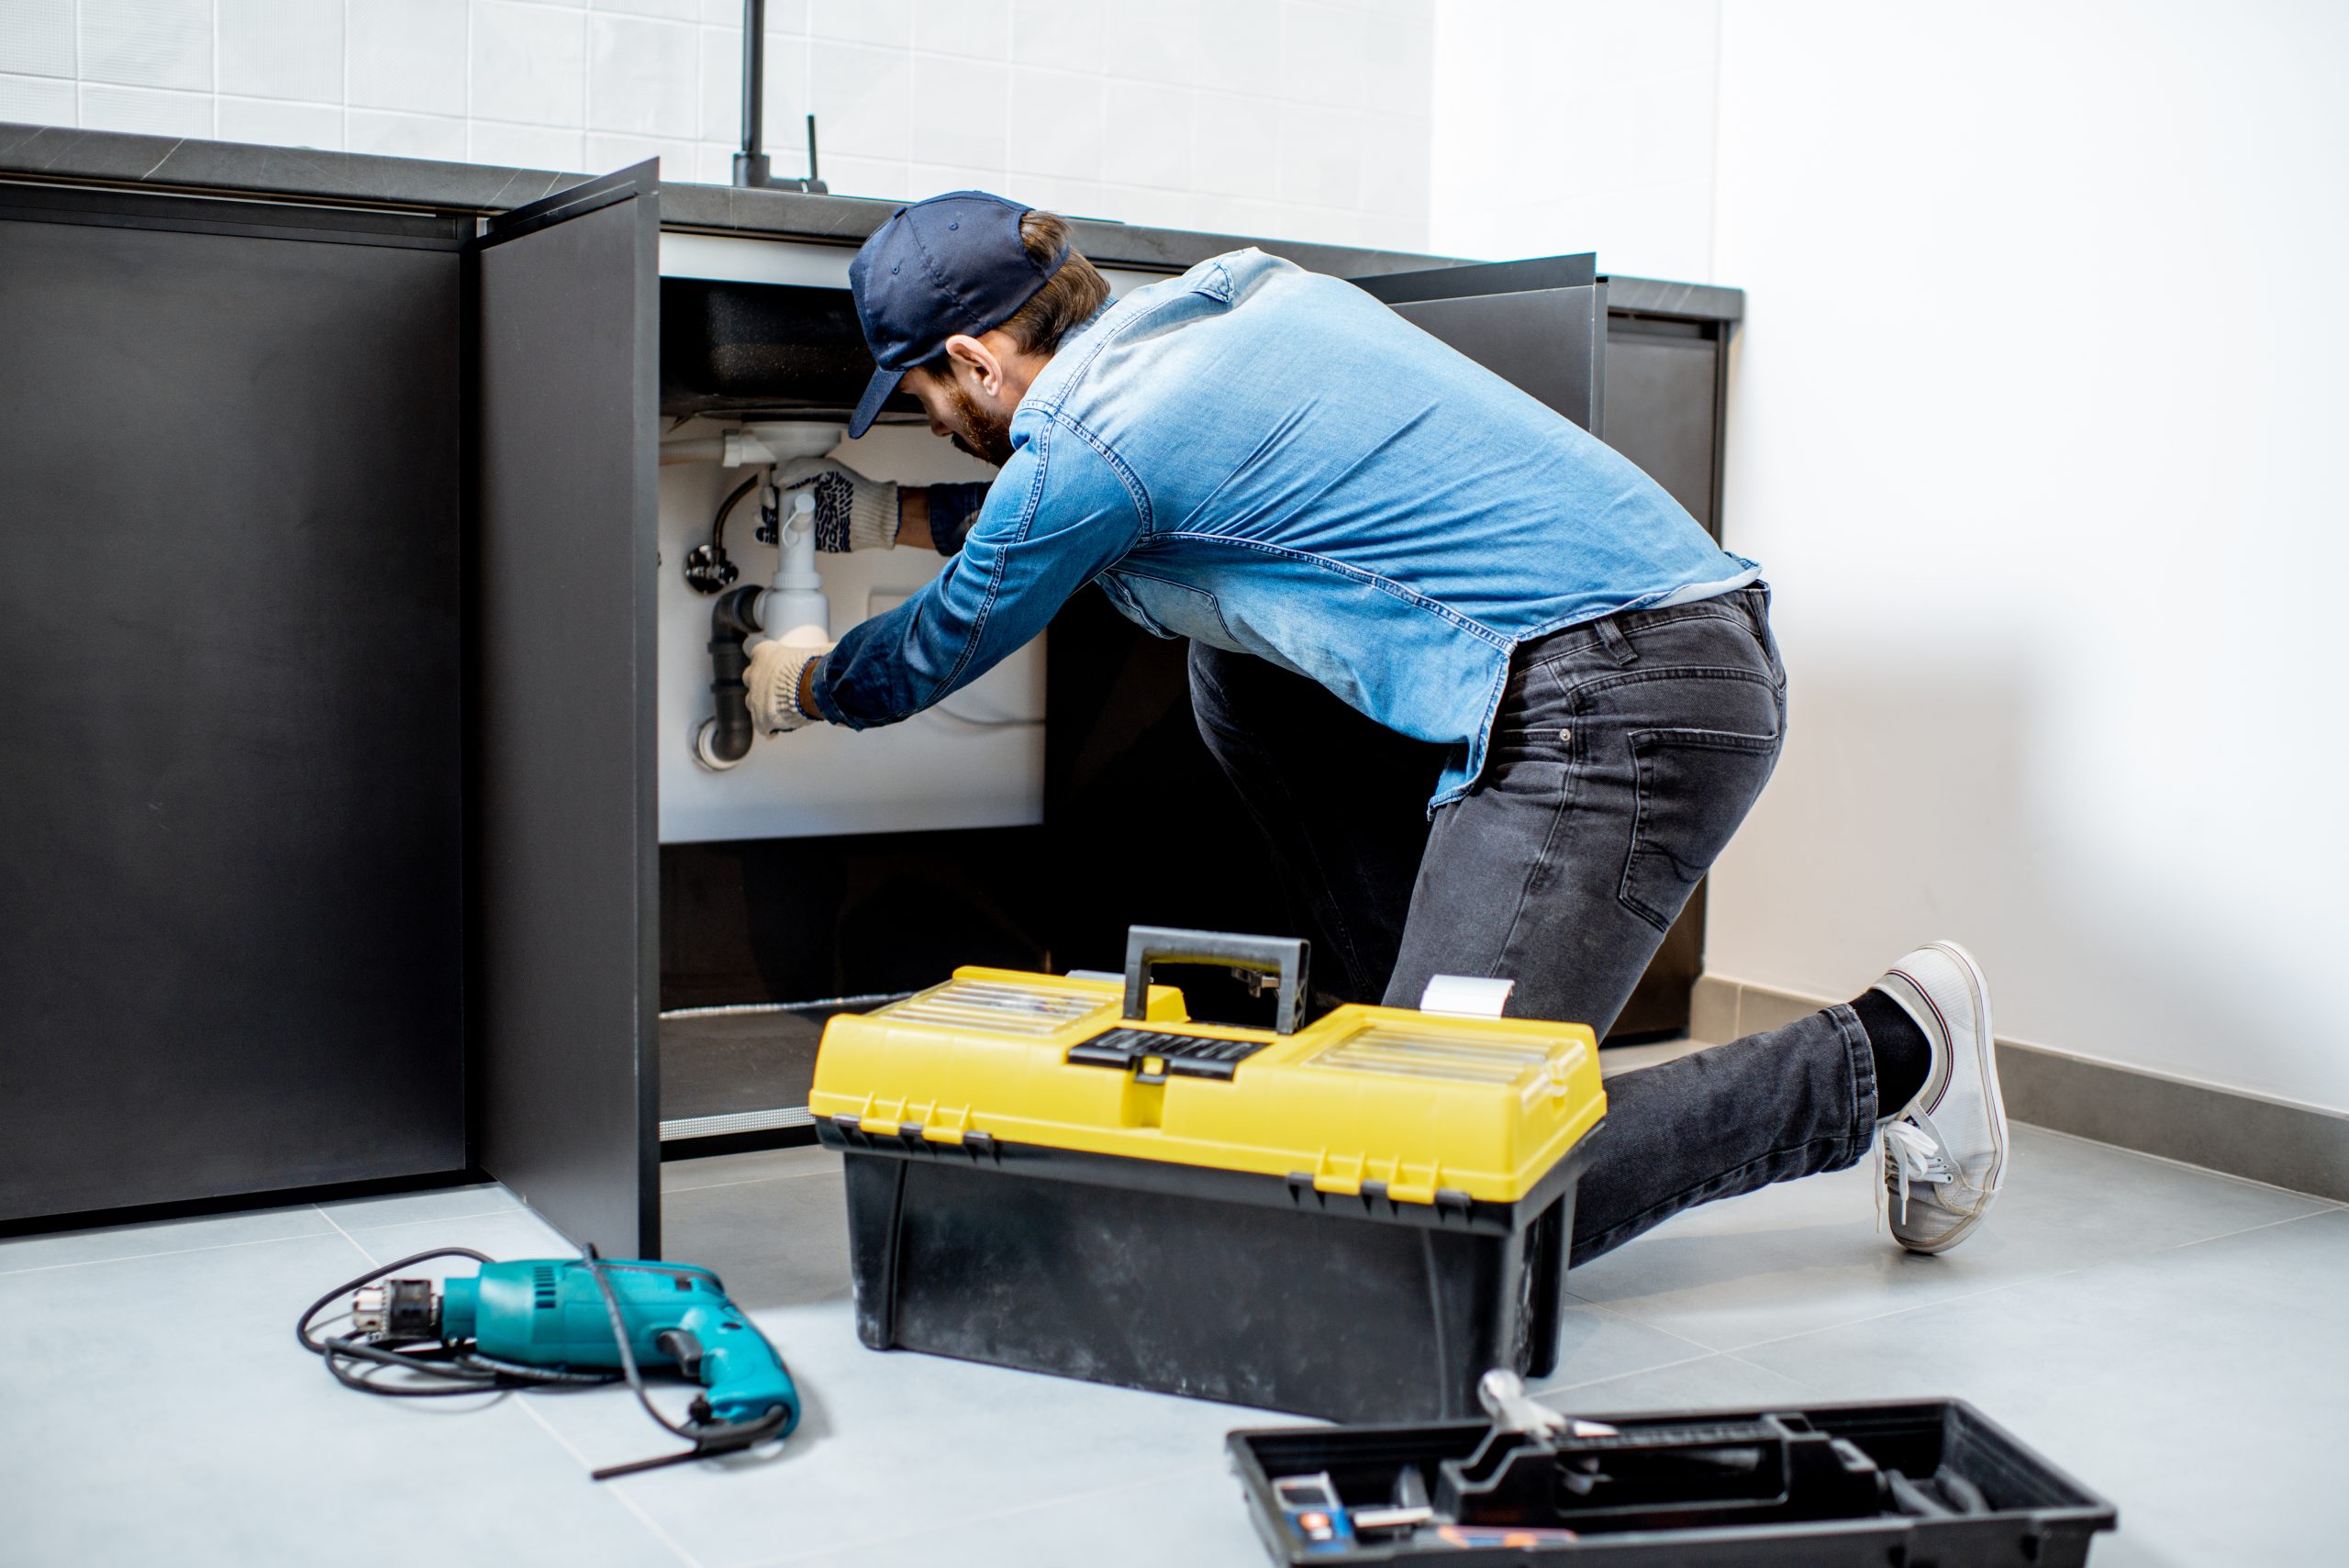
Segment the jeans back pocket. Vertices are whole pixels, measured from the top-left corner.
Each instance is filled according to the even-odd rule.
[[[1631,733],[1634,793],[1634,826],[1619,893],[1620,903],[1660,931],[1667,929],[1695,887],[1728,843],[1770,778],[1782,743],[1781,736],[1697,728],[1646,728]]]

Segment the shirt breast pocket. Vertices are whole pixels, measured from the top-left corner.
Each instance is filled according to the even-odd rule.
[[[1216,595],[1201,587],[1144,573],[1123,572],[1107,575],[1101,580],[1122,612],[1152,633],[1166,638],[1185,637],[1230,650],[1239,647],[1223,617]]]

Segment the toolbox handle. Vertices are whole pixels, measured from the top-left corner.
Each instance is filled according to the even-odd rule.
[[[1277,1033],[1288,1036],[1304,1024],[1309,946],[1304,939],[1266,937],[1149,926],[1130,927],[1126,962],[1124,1013],[1129,1019],[1144,1019],[1152,965],[1159,962],[1213,963],[1278,976],[1275,1027]]]

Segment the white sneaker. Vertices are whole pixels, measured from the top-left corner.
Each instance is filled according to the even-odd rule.
[[[1886,1195],[1892,1202],[1891,1231],[1903,1249],[1922,1253],[1940,1252],[1958,1243],[1979,1222],[2000,1186],[2009,1140],[1998,1082],[1987,983],[1974,957],[1955,942],[1938,941],[1911,951],[1872,987],[1890,996],[1920,1027],[1932,1048],[1932,1063],[1925,1084],[1909,1103],[1882,1120]]]

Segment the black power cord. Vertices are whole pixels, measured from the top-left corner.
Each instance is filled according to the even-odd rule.
[[[694,1445],[687,1451],[596,1470],[591,1478],[600,1480],[746,1449],[781,1431],[789,1413],[780,1408],[752,1422],[671,1421],[652,1404],[633,1351],[619,1304],[607,1278],[608,1265],[591,1244],[582,1254],[605,1302],[622,1365],[618,1373],[584,1372],[523,1365],[477,1354],[470,1341],[448,1342],[436,1337],[374,1335],[365,1339],[314,1335],[312,1324],[321,1311],[357,1290],[422,1262],[453,1257],[493,1263],[489,1255],[466,1248],[435,1249],[409,1255],[340,1284],[313,1302],[297,1319],[296,1335],[304,1348],[321,1357],[336,1381],[361,1392],[389,1397],[451,1397],[509,1390],[601,1386],[625,1380],[650,1418],[663,1429]],[[391,1369],[429,1380],[421,1385],[383,1381]],[[707,1400],[697,1396],[693,1407],[697,1418],[707,1415]]]
[[[727,495],[717,510],[708,541],[693,549],[686,557],[684,571],[688,584],[697,592],[707,595],[718,594],[739,578],[739,569],[726,552],[724,538],[727,522],[733,508],[762,482],[762,473],[753,473]]]

